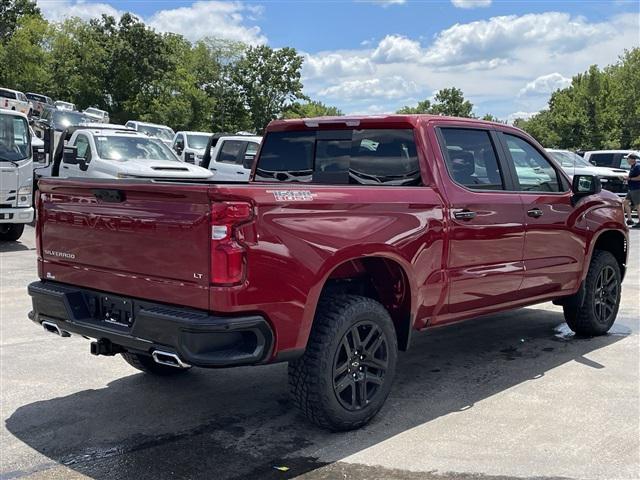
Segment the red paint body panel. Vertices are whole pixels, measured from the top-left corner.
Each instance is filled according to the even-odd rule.
[[[400,115],[388,117],[357,118],[360,128],[414,128],[424,187],[405,187],[255,183],[230,185],[76,181],[52,179],[40,181],[38,233],[41,250],[39,273],[41,278],[129,296],[202,309],[224,315],[262,313],[274,330],[276,342],[272,355],[305,347],[322,287],[331,275],[338,277],[359,273],[354,258],[379,257],[391,260],[402,268],[410,291],[410,311],[414,329],[454,322],[465,318],[547,300],[576,292],[584,276],[595,240],[602,231],[615,230],[627,235],[619,199],[606,191],[571,205],[571,194],[530,195],[517,192],[471,192],[451,181],[434,132],[437,125],[476,126],[523,134],[511,127],[472,120]],[[246,249],[246,277],[241,285],[220,287],[209,286],[210,210],[214,201],[249,201],[255,210],[253,220],[237,228],[237,237]],[[311,193],[312,201],[277,201],[272,190],[303,190]],[[94,189],[114,189],[125,193],[126,201],[117,204],[96,200]],[[267,131],[310,129],[302,120],[272,122]],[[344,118],[323,119],[319,129],[350,128]],[[471,221],[455,220],[453,211],[468,208],[479,214]],[[545,211],[543,217],[534,220],[524,213],[533,205]]]

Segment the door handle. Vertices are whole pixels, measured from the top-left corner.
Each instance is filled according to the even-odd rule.
[[[454,212],[454,218],[461,220],[470,220],[476,217],[476,212],[468,210],[464,209],[466,210],[462,210]]]
[[[235,172],[239,175],[244,175],[244,172]]]
[[[543,211],[538,208],[534,208],[527,211],[527,215],[530,217],[537,218],[541,217],[543,215]]]

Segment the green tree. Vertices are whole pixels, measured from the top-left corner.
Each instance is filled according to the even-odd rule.
[[[506,123],[500,120],[500,119],[489,113],[488,113],[481,117],[481,119],[485,121],[489,121],[499,123]]]
[[[49,42],[51,31],[47,22],[38,16],[23,16],[17,21],[17,25],[12,34],[4,44],[0,43],[0,67],[0,85],[14,88],[23,91],[33,91],[38,92],[47,91],[51,84],[51,78],[49,66],[49,55],[45,47]]]
[[[0,0],[0,43],[6,43],[12,36],[19,25],[20,20],[24,17],[33,16],[41,18],[41,14],[35,0]]]
[[[286,119],[318,117],[325,116],[342,116],[343,112],[336,107],[326,105],[319,101],[311,101],[304,103],[295,102],[284,110],[282,117]]]
[[[574,76],[570,86],[552,93],[547,109],[526,121],[522,121],[517,124],[547,146],[575,149],[597,149],[640,148],[640,77],[637,72],[640,71],[640,47],[625,51],[616,64],[600,69],[595,65],[590,67],[588,71]]]
[[[109,69],[109,52],[111,48],[111,43],[108,36],[93,23],[87,23],[75,17],[54,25],[50,45],[49,68],[52,79],[52,84],[48,93],[55,98],[73,102],[81,109],[91,106],[97,106],[101,108],[109,108],[107,80],[112,74]]]
[[[471,102],[465,99],[462,90],[454,87],[450,88],[445,88],[438,91],[435,96],[432,108],[432,113],[442,115],[460,117],[473,117],[472,113],[473,105]]]
[[[231,77],[232,82],[236,85],[250,114],[252,125],[256,132],[261,132],[270,121],[278,117],[287,106],[299,99],[307,99],[302,91],[301,70],[303,59],[293,48],[284,48],[275,50],[270,47],[262,45],[248,48],[242,57],[233,67]]]
[[[430,100],[426,99],[419,102],[415,107],[405,106],[399,109],[396,113],[401,114],[427,114],[432,113],[432,106]]]

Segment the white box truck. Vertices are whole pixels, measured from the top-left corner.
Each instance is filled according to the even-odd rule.
[[[0,241],[15,241],[19,239],[23,232],[25,224],[32,222],[34,217],[33,198],[33,153],[28,120],[26,115],[17,111],[9,110],[0,110]]]

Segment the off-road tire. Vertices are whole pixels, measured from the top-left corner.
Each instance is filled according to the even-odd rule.
[[[377,301],[363,296],[339,294],[325,296],[319,303],[305,353],[302,357],[289,363],[288,372],[290,390],[296,406],[309,420],[320,427],[335,431],[356,429],[368,423],[382,407],[390,391],[394,379],[398,353],[395,329],[392,320],[384,307]],[[360,357],[348,357],[346,363],[343,359],[354,340],[354,328],[359,338],[361,349],[369,358],[361,361],[360,367],[355,367],[351,359]],[[364,391],[360,384],[335,370],[337,362],[357,373],[359,381],[364,382]],[[343,405],[345,394],[365,406],[357,406],[358,410],[351,410]],[[337,393],[336,377],[352,384],[346,388],[355,390],[342,390],[342,394]],[[379,369],[373,363],[378,355],[385,363],[384,369]],[[360,335],[364,335],[371,350],[364,350],[366,346]],[[369,387],[374,379],[377,383],[373,384],[369,401]]]
[[[614,323],[619,307],[621,295],[621,273],[617,260],[609,251],[595,250],[592,257],[585,282],[585,293],[584,300],[580,306],[572,305],[565,305],[563,309],[566,322],[573,332],[581,336],[599,336],[607,333]],[[600,293],[599,283],[604,271],[613,273],[614,284],[610,293],[615,297],[615,302],[611,307],[611,312],[604,318],[598,313],[598,303],[604,300]]]
[[[7,224],[0,226],[0,241],[16,241],[22,236],[24,229],[24,224],[14,224],[6,225]]]
[[[125,352],[121,354],[123,358],[129,365],[145,373],[161,376],[169,376],[187,372],[189,368],[178,368],[156,363],[151,356],[129,352]]]

